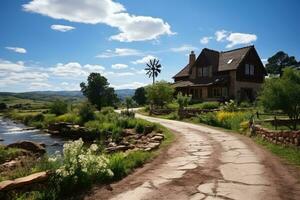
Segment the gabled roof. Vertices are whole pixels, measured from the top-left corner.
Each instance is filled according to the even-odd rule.
[[[178,77],[184,77],[189,76],[189,70],[190,68],[188,63],[181,71],[176,74],[173,78]]]
[[[218,66],[218,71],[223,71],[234,70],[238,68],[240,64],[248,53],[254,46],[253,45],[240,48],[227,51],[223,51],[219,52],[211,49],[205,48],[202,51],[195,61],[194,66],[200,59],[200,55],[203,54],[207,60],[211,63],[213,63]],[[172,78],[185,77],[189,76],[189,72],[191,67],[193,67],[188,64],[179,72]]]
[[[237,68],[243,60],[251,48],[255,47],[253,46],[248,46],[246,47],[245,47],[228,51],[222,52],[219,53],[219,58],[218,71],[222,71],[233,70],[237,69]]]

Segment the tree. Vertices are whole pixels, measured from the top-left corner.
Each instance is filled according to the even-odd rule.
[[[268,62],[266,65],[266,69],[268,73],[273,74],[281,74],[283,69],[288,66],[291,66],[297,64],[297,62],[294,56],[290,56],[286,53],[282,51],[280,51],[273,55],[272,57],[268,58]]]
[[[150,59],[149,63],[146,63],[147,67],[144,69],[148,72],[145,74],[149,76],[149,79],[151,76],[153,80],[153,84],[155,83],[155,79],[161,71],[161,64],[159,64],[159,60],[157,59]]]
[[[134,104],[134,102],[132,98],[131,97],[127,97],[126,96],[125,101],[127,112],[129,112],[129,110]]]
[[[84,96],[86,96],[89,101],[93,106],[94,104],[99,111],[102,107],[107,106],[114,106],[118,100],[114,90],[112,87],[109,87],[109,83],[105,77],[100,75],[100,73],[91,73],[88,77],[87,82],[88,80],[87,84],[83,82],[80,84],[81,90]]]
[[[143,87],[139,87],[141,88],[137,88],[135,91],[135,93],[133,97],[134,101],[136,101],[136,103],[140,105],[144,105],[146,102],[146,95],[145,88]]]
[[[59,99],[55,100],[50,106],[50,113],[52,113],[58,116],[59,115],[60,115],[64,114],[68,112],[68,104],[66,102]]]
[[[300,71],[294,70],[296,69],[286,68],[281,78],[273,78],[266,80],[263,86],[260,97],[259,99],[264,107],[269,110],[280,110],[284,113],[288,115],[292,122],[292,129],[297,129],[297,123],[300,117]]]
[[[168,83],[164,81],[159,81],[161,82],[156,82],[155,84],[151,85],[145,87],[146,93],[146,97],[148,101],[152,105],[154,105],[162,107],[168,103],[172,101],[174,92],[174,88]]]

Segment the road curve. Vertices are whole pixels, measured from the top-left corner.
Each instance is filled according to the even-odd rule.
[[[177,139],[160,160],[151,164],[139,173],[135,173],[126,178],[118,183],[112,185],[112,188],[103,192],[103,188],[98,190],[94,190],[86,199],[138,200],[169,199],[207,200],[214,199],[238,200],[299,199],[300,195],[299,173],[282,164],[279,160],[264,150],[260,149],[248,138],[236,134],[232,134],[205,126],[176,121],[150,117],[137,114],[137,117],[145,119],[149,121],[159,123],[168,128],[176,133]]]

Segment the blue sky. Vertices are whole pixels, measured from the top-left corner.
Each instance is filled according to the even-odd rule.
[[[9,91],[18,92],[38,90],[78,90],[80,82],[85,81],[89,73],[93,71],[99,72],[107,77],[112,86],[118,89],[123,88],[135,88],[150,83],[151,79],[147,78],[144,72],[145,62],[154,57],[159,58],[164,69],[158,79],[172,81],[172,77],[187,63],[187,55],[192,49],[198,54],[205,47],[221,51],[254,44],[260,56],[264,60],[280,50],[284,51],[300,60],[300,38],[299,13],[300,2],[296,0],[282,0],[266,1],[256,0],[248,1],[232,0],[228,1],[216,0],[205,1],[193,0],[122,0],[116,1],[104,0],[1,0],[0,8],[0,91]]]

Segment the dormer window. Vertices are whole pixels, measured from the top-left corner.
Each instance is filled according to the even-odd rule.
[[[245,67],[245,75],[254,75],[254,65],[250,64],[246,64]]]

